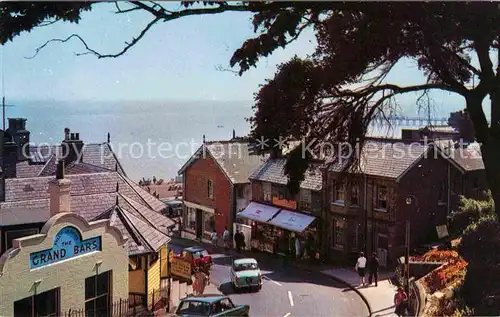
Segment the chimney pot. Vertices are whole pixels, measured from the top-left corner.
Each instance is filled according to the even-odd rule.
[[[69,128],[65,128],[64,131],[65,136],[65,140],[69,140],[70,130]]]
[[[108,131],[107,136],[107,143],[110,143],[110,134]]]
[[[65,174],[64,167],[64,160],[59,160],[57,164],[56,179],[64,179]]]
[[[75,140],[79,140],[79,133],[75,133]]]
[[[207,142],[206,141],[205,135],[203,133],[203,143]]]

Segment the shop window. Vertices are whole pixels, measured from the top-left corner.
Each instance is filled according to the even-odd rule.
[[[343,183],[337,183],[334,185],[333,198],[333,202],[336,204],[344,204],[345,196],[345,187]]]
[[[193,208],[188,207],[187,210],[187,219],[186,223],[187,229],[194,230],[192,231],[196,230],[196,210]]]
[[[333,225],[333,247],[336,248],[343,248],[344,244],[345,226],[345,222],[342,220],[334,220]]]
[[[59,316],[59,308],[60,288],[56,288],[51,290],[28,297],[14,302],[14,317],[39,316]]]
[[[269,202],[273,201],[272,200],[272,188],[271,183],[265,182],[263,184],[262,182],[262,187],[263,197],[264,201]]]
[[[207,182],[207,189],[208,193],[207,194],[209,199],[213,199],[214,198],[213,191],[213,182],[210,178]]]
[[[376,190],[376,209],[377,209],[381,211],[386,211],[388,206],[388,190],[386,186],[381,185],[377,185]]]
[[[351,204],[355,206],[359,206],[359,184],[353,184],[351,187]]]
[[[99,317],[101,316],[106,317],[110,316],[111,291],[111,282],[112,276],[111,271],[107,271],[100,274],[89,277],[85,279],[85,317]]]
[[[204,219],[204,231],[210,233],[214,231],[215,227],[215,217],[214,213],[206,212],[205,211],[203,215]]]
[[[28,236],[39,233],[39,230],[36,228],[30,228],[28,229],[15,230],[7,231],[5,233],[5,240],[4,238],[5,244],[5,250],[6,250],[12,247],[12,244],[13,240],[19,238]]]

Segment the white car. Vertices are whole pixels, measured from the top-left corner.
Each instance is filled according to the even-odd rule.
[[[234,290],[237,291],[244,288],[253,288],[259,290],[262,288],[262,275],[256,260],[252,258],[235,259],[231,268],[231,280]]]

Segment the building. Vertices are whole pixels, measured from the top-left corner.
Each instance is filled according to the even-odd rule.
[[[407,142],[400,140],[377,139],[373,138],[366,141],[361,151],[358,170],[346,178],[342,171],[342,164],[338,162],[331,164],[323,178],[325,193],[325,204],[329,210],[329,218],[327,222],[331,224],[326,243],[326,250],[332,259],[352,262],[361,250],[369,253],[376,252],[383,266],[391,266],[395,264],[396,259],[404,254],[406,222],[410,221],[410,242],[412,248],[427,243],[439,240],[437,227],[447,225],[447,217],[456,205],[454,198],[469,191],[470,181],[464,182],[472,177],[471,172],[463,168],[472,164],[472,160],[458,154],[445,156],[443,151],[444,145],[436,140],[436,147],[433,143]],[[464,153],[469,153],[469,149],[465,148]]]
[[[85,309],[88,313],[105,316],[109,315],[111,302],[128,299],[129,278],[127,264],[128,260],[127,240],[117,228],[112,226],[109,219],[88,222],[81,216],[71,212],[70,195],[71,181],[63,177],[62,165],[56,179],[51,178],[48,185],[50,199],[49,217],[39,232],[9,240],[10,246],[0,258],[0,316],[58,316],[66,314],[71,310]],[[36,209],[31,211],[34,214],[38,213]]]
[[[305,178],[300,185],[300,192],[293,196],[287,188],[288,178],[284,173],[285,157],[269,159],[250,175],[252,187],[252,201],[244,210],[238,213],[238,217],[246,219],[251,226],[251,245],[253,249],[270,252],[275,252],[275,244],[277,240],[279,250],[290,250],[291,239],[296,236],[301,238],[304,247],[315,249],[320,247],[324,230],[322,199],[322,173],[319,168],[321,163],[313,164],[305,174]]]
[[[248,140],[241,138],[234,138],[229,141],[223,141],[205,142],[184,165],[179,171],[183,179],[183,201],[184,207],[182,236],[189,238],[209,239],[210,233],[215,229],[220,236],[226,227],[231,231],[236,213],[246,207],[251,197],[251,187],[248,176],[264,162],[265,157],[252,154],[249,150]]]
[[[39,147],[29,144],[29,150],[19,158],[18,150],[24,146],[15,142],[9,133],[5,133],[2,157],[2,173],[0,191],[0,254],[11,248],[15,239],[34,234],[39,234],[50,217],[52,206],[50,202],[49,184],[56,173],[58,164],[65,164],[65,176],[71,183],[69,198],[72,212],[89,222],[106,219],[127,238],[126,247],[129,257],[129,294],[145,304],[151,305],[152,296],[147,296],[161,287],[161,273],[165,266],[166,260],[161,261],[161,254],[165,255],[166,245],[170,239],[168,235],[175,224],[172,220],[162,215],[165,205],[127,177],[109,143],[109,134],[107,142],[95,144],[85,144],[80,138],[78,133],[72,133],[66,128],[64,139],[60,145]]]

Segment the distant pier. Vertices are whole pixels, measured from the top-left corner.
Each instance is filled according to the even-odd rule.
[[[376,126],[383,126],[391,124],[392,125],[398,126],[417,127],[421,127],[429,125],[437,126],[440,125],[448,125],[448,118],[444,117],[440,118],[418,117],[399,116],[391,116],[386,118],[378,118],[372,121],[372,124]]]

